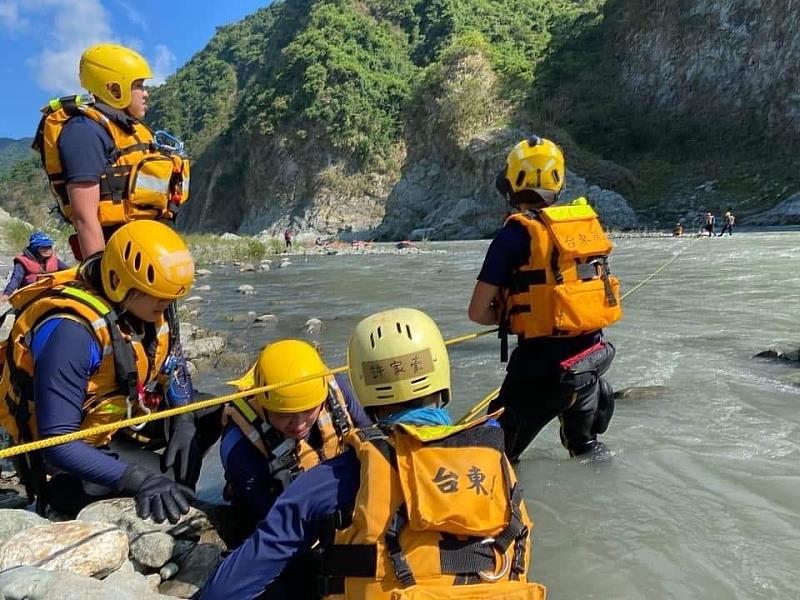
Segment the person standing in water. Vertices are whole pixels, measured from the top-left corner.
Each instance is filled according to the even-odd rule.
[[[603,339],[602,329],[622,318],[618,280],[610,274],[608,258],[612,248],[593,209],[582,198],[566,206],[554,206],[565,186],[565,162],[561,151],[552,141],[533,136],[518,143],[510,152],[496,182],[499,191],[508,198],[514,211],[493,241],[487,253],[468,308],[468,316],[475,323],[498,326],[518,336],[518,345],[512,354],[499,396],[489,407],[489,412],[506,408],[499,420],[505,432],[505,447],[508,457],[515,462],[540,431],[555,417],[561,421],[561,442],[572,456],[599,455],[606,449],[596,437],[606,431],[614,409],[612,388],[602,377],[614,358],[614,347]],[[505,360],[505,336],[500,359]]]
[[[705,216],[704,227],[705,231],[707,232],[709,237],[714,237],[715,219],[714,215],[710,212],[707,212]]]
[[[734,216],[730,207],[724,215],[723,229],[721,231],[718,235],[718,238],[722,236],[727,232],[731,237],[735,218],[735,214]]]

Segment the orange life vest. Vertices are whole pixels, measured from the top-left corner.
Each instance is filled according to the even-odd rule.
[[[319,448],[311,446],[307,440],[296,440],[286,437],[270,425],[262,407],[252,398],[240,398],[226,406],[224,414],[226,419],[236,424],[242,431],[244,435],[267,459],[271,476],[285,487],[300,473],[342,453],[346,448],[344,438],[354,427],[346,404],[346,400],[334,376],[327,376],[329,394],[322,407],[315,425],[319,430],[322,442]]]
[[[14,262],[22,265],[25,270],[25,275],[23,279],[23,285],[28,285],[37,281],[40,275],[53,272],[58,270],[58,259],[55,253],[47,259],[44,264],[38,260],[26,253],[22,253],[14,258]]]
[[[121,111],[100,103],[82,101],[83,96],[68,96],[53,101],[41,110],[44,114],[39,124],[33,146],[40,152],[43,164],[64,217],[72,223],[72,212],[62,170],[58,142],[64,127],[71,118],[81,115],[100,123],[111,136],[116,149],[100,180],[99,220],[103,227],[121,224],[138,219],[172,219],[179,206],[189,199],[189,160],[157,144],[152,131],[144,124]]]
[[[512,468],[503,452],[503,432],[499,427],[479,426],[486,418],[464,426],[398,427],[389,439],[377,427],[358,430],[349,435],[346,442],[354,449],[360,462],[360,485],[350,523],[335,534],[334,544],[324,548],[322,569],[325,598],[347,600],[423,600],[468,599],[545,600],[545,587],[527,581],[531,524]]]
[[[80,429],[86,429],[98,425],[120,421],[130,415],[138,397],[138,388],[151,386],[156,382],[164,384],[160,379],[162,367],[169,354],[169,326],[163,318],[154,323],[157,332],[156,341],[148,351],[139,337],[121,329],[115,312],[109,302],[83,283],[75,282],[64,285],[52,285],[53,279],[48,278],[25,288],[11,298],[17,310],[17,316],[9,337],[3,344],[4,359],[0,379],[0,424],[10,435],[15,444],[38,439],[32,389],[34,369],[34,361],[30,346],[32,335],[36,328],[50,318],[69,318],[81,323],[93,334],[101,350],[101,362],[97,372],[89,377],[83,411],[84,416]],[[87,438],[85,442],[98,446],[106,445],[115,433],[109,432]]]
[[[530,240],[529,262],[513,272],[507,292],[506,310],[510,331],[525,339],[547,336],[573,336],[597,330],[613,324],[622,317],[618,279],[611,274],[608,258],[613,246],[604,232],[595,212],[585,202],[510,215],[506,223],[516,221],[527,230]]]

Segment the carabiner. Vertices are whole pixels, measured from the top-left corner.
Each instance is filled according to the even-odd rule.
[[[492,583],[499,581],[507,576],[510,569],[511,563],[507,555],[497,544],[495,539],[490,536],[481,541],[481,545],[491,545],[495,555],[495,573],[490,573],[483,571],[478,572],[478,575],[483,582]],[[498,557],[499,557],[500,566],[499,570],[497,569]]]

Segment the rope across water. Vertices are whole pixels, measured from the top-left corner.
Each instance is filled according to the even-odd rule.
[[[278,383],[191,403],[187,405],[119,421],[27,443],[0,450],[0,460],[29,452],[76,441],[124,428],[138,425],[220,405],[231,401],[317,378],[319,374]],[[491,392],[475,405],[457,423],[463,423],[473,419],[489,405],[499,395],[500,387]],[[624,300],[654,278],[677,259],[692,244],[690,243],[621,297]],[[499,332],[497,327],[452,338],[444,342],[449,346],[470,341]],[[345,365],[332,369],[322,375],[326,376],[344,372],[349,368]]]

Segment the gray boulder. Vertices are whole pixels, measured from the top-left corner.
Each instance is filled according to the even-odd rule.
[[[129,544],[126,534],[114,526],[107,523],[92,523],[81,521],[68,521],[56,523],[48,523],[28,528],[9,539],[0,549],[0,571],[18,566],[31,566],[54,571],[69,571],[82,575],[101,578],[120,568],[128,557]]]
[[[150,591],[146,588],[136,588],[135,591],[126,586],[118,586],[119,580],[108,582],[69,572],[55,572],[28,566],[21,566],[0,572],[0,600],[170,600],[170,596],[164,596]]]
[[[131,498],[116,498],[95,502],[86,507],[78,514],[77,519],[82,521],[110,523],[125,532],[128,537],[130,548],[130,557],[134,559],[141,564],[153,568],[159,568],[171,558],[175,543],[174,538],[163,530],[162,526],[150,520],[143,520],[136,515],[135,508],[135,501]]]
[[[203,587],[211,574],[221,560],[221,552],[218,546],[210,544],[198,544],[184,560],[180,561],[178,572],[171,578],[163,582],[159,587],[159,591],[170,596],[182,598],[191,598],[199,589]]]
[[[0,546],[18,533],[35,526],[47,523],[47,520],[34,513],[25,510],[17,509],[4,509],[0,511]]]

